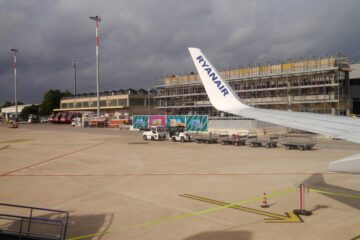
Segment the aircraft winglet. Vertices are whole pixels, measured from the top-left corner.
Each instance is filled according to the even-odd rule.
[[[201,80],[202,81],[208,96],[211,103],[217,110],[231,113],[242,109],[250,108],[251,107],[242,103],[237,95],[226,81],[224,81],[220,75],[214,67],[202,52],[199,48],[189,48],[190,53],[193,61],[195,65]]]

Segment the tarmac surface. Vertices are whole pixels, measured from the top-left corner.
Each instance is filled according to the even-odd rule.
[[[220,144],[177,143],[169,141],[154,142],[142,140],[141,133],[115,129],[87,129],[61,125],[43,124],[23,124],[17,129],[11,129],[0,123],[0,202],[70,211],[67,239],[154,239],[213,240],[294,239],[360,239],[360,174],[333,173],[328,170],[328,163],[360,152],[360,145],[343,141],[320,138],[313,151],[286,150],[282,148],[251,148],[247,146],[224,146]],[[302,221],[294,222],[269,223],[265,220],[281,215],[285,217],[299,207],[299,193],[296,189],[301,182],[310,188],[305,194],[305,209],[313,212],[312,216],[301,216]],[[270,207],[261,209],[264,191]]]

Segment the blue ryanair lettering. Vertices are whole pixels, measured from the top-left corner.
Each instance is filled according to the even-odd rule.
[[[209,76],[220,91],[223,95],[224,96],[228,95],[229,93],[228,89],[226,87],[221,81],[213,70],[207,63],[201,55],[196,58],[203,68],[206,73],[207,71],[208,76]]]

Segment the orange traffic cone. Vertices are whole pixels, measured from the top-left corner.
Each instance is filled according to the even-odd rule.
[[[266,193],[264,192],[263,196],[263,200],[261,205],[259,205],[263,208],[268,208],[269,206],[267,202]]]

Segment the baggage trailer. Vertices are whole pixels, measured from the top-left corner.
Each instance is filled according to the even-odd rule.
[[[214,143],[218,143],[219,141],[219,132],[211,132],[207,135],[200,135],[196,136],[193,138],[195,142],[200,143],[208,143],[206,144]]]
[[[284,140],[282,144],[287,150],[291,150],[295,149],[302,150],[311,150],[316,145],[315,138],[314,140],[313,136],[307,135],[289,135],[284,137]]]
[[[245,143],[247,139],[247,134],[233,134],[230,139],[229,135],[226,139],[222,139],[221,142],[222,145],[230,145],[241,146],[245,145]]]
[[[297,149],[302,150],[310,150],[316,145],[314,144],[298,143],[292,142],[294,143],[288,142],[290,143],[283,143],[283,144],[287,150]]]
[[[256,132],[255,134],[249,134],[246,141],[246,144],[250,146],[251,147],[261,147],[262,145],[262,141],[258,140]]]
[[[268,141],[264,143],[264,146],[267,148],[276,148],[279,141],[279,136],[275,135],[271,136],[270,136]]]
[[[279,136],[275,135],[270,136],[268,139],[258,139],[257,134],[249,134],[248,137],[247,144],[252,147],[260,147],[273,148],[277,147],[277,145],[279,141]]]

